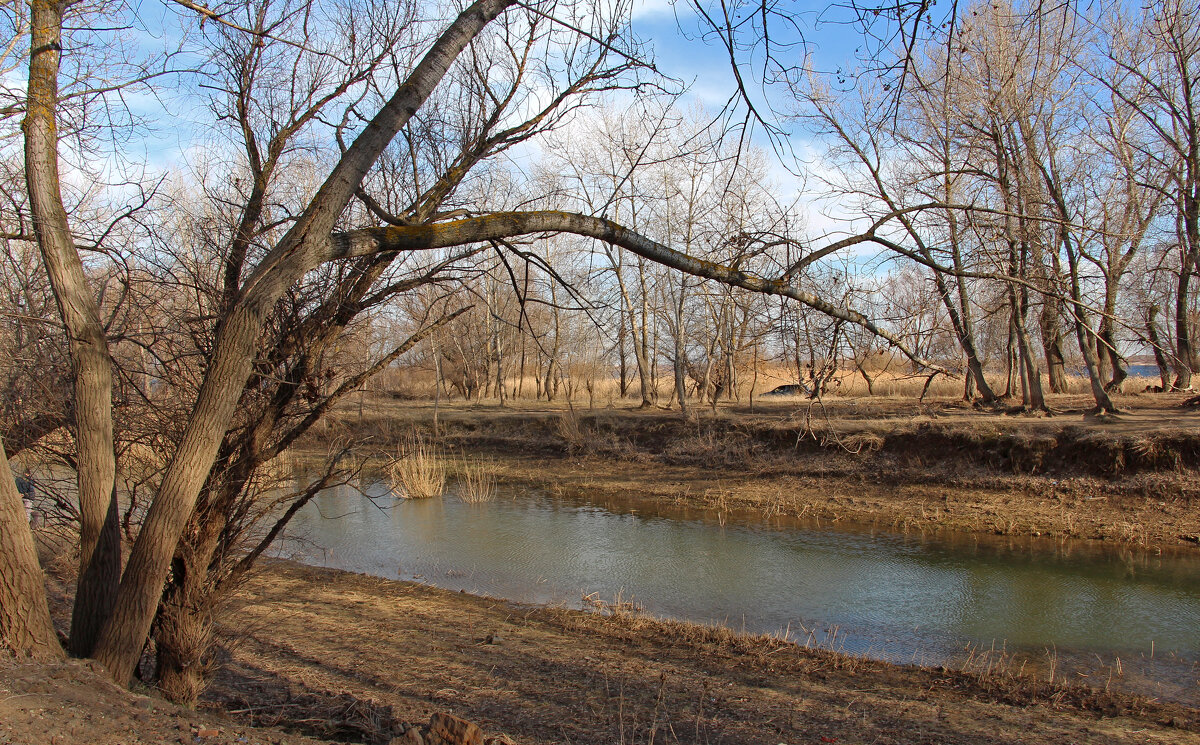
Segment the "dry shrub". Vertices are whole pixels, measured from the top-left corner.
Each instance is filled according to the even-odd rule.
[[[560,438],[566,446],[569,453],[574,454],[584,451],[589,447],[593,434],[590,428],[583,424],[579,415],[574,409],[572,408],[560,413],[554,423],[555,434]]]
[[[1139,436],[1131,439],[1129,443],[1130,450],[1143,462],[1152,463],[1158,460],[1164,452],[1158,439],[1151,436]]]
[[[437,447],[420,437],[412,436],[400,449],[399,455],[387,465],[385,470],[394,493],[405,498],[429,498],[441,496],[445,490],[446,472],[445,465],[440,451]]]
[[[885,438],[877,433],[870,431],[863,431],[850,434],[840,439],[841,446],[852,453],[869,453],[878,451],[885,445]]]

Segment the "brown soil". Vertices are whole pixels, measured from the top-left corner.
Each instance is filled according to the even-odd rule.
[[[1051,400],[1059,413],[1052,417],[1030,417],[976,410],[954,401],[921,403],[908,399],[834,399],[822,404],[799,401],[705,411],[687,421],[676,412],[627,409],[567,410],[551,405],[441,407],[437,435],[450,448],[493,456],[500,479],[535,485],[566,496],[611,499],[771,517],[783,516],[869,525],[898,530],[944,531],[1116,541],[1155,550],[1199,550],[1200,538],[1200,410],[1179,407],[1183,394],[1128,396],[1118,400],[1124,413],[1114,419],[1085,416],[1088,399],[1062,396]],[[393,441],[414,429],[430,431],[434,413],[428,404],[378,400],[361,416],[347,410],[330,435],[371,446],[362,450],[387,452]]]
[[[205,743],[244,743],[250,745],[276,745],[285,741],[294,745],[316,745],[319,741],[282,730],[250,727],[215,713],[182,708],[153,695],[131,692],[114,685],[91,661],[73,660],[49,665],[2,656],[0,660],[0,743],[16,745],[153,745]]]
[[[310,743],[309,735],[339,741],[386,743],[401,722],[424,722],[432,712],[450,711],[522,743],[920,743],[990,745],[1006,743],[1200,743],[1200,711],[1121,694],[1027,679],[888,665],[699,626],[658,621],[613,608],[597,613],[528,607],[419,585],[274,562],[232,600],[223,632],[227,664],[200,711],[185,711],[155,698],[120,692],[80,662],[47,667],[7,660],[0,664],[0,743]],[[221,732],[194,737],[201,727]]]

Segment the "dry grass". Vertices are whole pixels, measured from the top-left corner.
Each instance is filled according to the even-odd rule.
[[[386,466],[385,471],[394,492],[399,496],[406,498],[430,498],[440,496],[445,492],[446,468],[440,449],[421,437],[412,436],[400,448],[398,455]]]
[[[495,497],[496,487],[496,465],[494,460],[489,458],[475,458],[464,456],[454,463],[454,477],[459,497],[465,502],[474,504],[479,503],[490,502]]]
[[[961,398],[963,391],[963,378],[936,375],[930,384],[928,374],[911,372],[909,363],[894,358],[884,363],[872,365],[873,393],[859,372],[851,368],[842,369],[830,380],[824,393],[825,398],[865,399],[926,398]],[[628,380],[625,396],[621,394],[619,380],[589,370],[573,370],[569,383],[559,385],[553,404],[562,405],[583,404],[589,407],[605,407],[640,399],[640,389],[636,380]],[[381,377],[372,388],[378,393],[397,400],[432,401],[434,394],[432,373],[414,370]],[[753,396],[756,400],[779,385],[798,383],[795,370],[788,366],[764,362],[759,365],[757,381],[750,369],[740,370],[740,403],[748,402],[754,384]],[[504,380],[505,399],[509,402],[534,402],[539,400],[539,381],[533,376],[508,375]],[[673,397],[673,383],[669,368],[660,368],[656,393],[658,402],[665,405]],[[1128,394],[1138,394],[1148,385],[1158,384],[1158,377],[1129,377],[1122,387]],[[1086,376],[1068,376],[1067,395],[1089,395],[1090,385]],[[995,392],[1002,393],[1006,386],[1004,371],[988,370],[988,380]],[[776,400],[808,400],[806,396],[780,396]],[[492,389],[489,396],[479,402],[497,402]],[[1049,393],[1048,379],[1043,377],[1044,390]],[[695,407],[703,404],[694,397],[690,400]]]
[[[856,454],[861,452],[865,452],[869,453],[879,451],[886,443],[885,438],[877,433],[872,431],[864,431],[852,433],[841,439],[840,445],[848,451]]]
[[[560,413],[554,423],[554,431],[562,440],[566,446],[568,451],[573,454],[585,451],[588,447],[592,434],[591,430],[582,423],[579,414],[571,408]]]

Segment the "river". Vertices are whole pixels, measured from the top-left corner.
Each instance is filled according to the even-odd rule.
[[[1088,676],[1095,685],[1111,685],[1185,702],[1200,703],[1200,559],[1195,552],[1160,555],[1085,542],[901,534],[869,529],[837,529],[796,521],[731,522],[681,510],[645,511],[617,501],[564,502],[537,492],[506,490],[488,504],[466,504],[452,494],[433,500],[396,500],[377,482],[360,491],[349,485],[325,491],[296,516],[281,554],[310,563],[530,603],[590,607],[627,603],[655,615],[784,636],[794,641],[902,663],[1029,666],[1044,675]]]

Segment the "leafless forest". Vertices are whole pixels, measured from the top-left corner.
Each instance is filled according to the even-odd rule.
[[[764,390],[762,369],[819,392],[837,371],[854,370],[867,384],[888,371],[953,380],[962,396],[986,405],[1008,399],[1035,413],[1073,377],[1086,379],[1098,411],[1110,411],[1134,356],[1157,361],[1161,390],[1189,389],[1196,369],[1200,246],[1200,11],[1188,0],[1133,4],[909,3],[853,6],[845,23],[800,35],[802,20],[771,6],[698,3],[693,7],[718,56],[739,73],[725,109],[705,109],[653,65],[653,40],[636,37],[624,2],[480,0],[464,7],[418,2],[271,0],[203,6],[184,0],[144,13],[120,1],[5,0],[0,85],[3,275],[0,303],[0,432],[6,457],[63,463],[77,474],[80,578],[68,651],[98,659],[118,682],[129,682],[152,634],[159,686],[177,700],[192,701],[206,681],[212,598],[237,581],[323,480],[288,496],[263,488],[268,465],[342,400],[367,386],[399,395],[547,399],[604,395],[683,410]],[[26,514],[10,471],[0,468],[0,633],[8,645],[50,657],[64,654],[52,630]],[[856,66],[822,71],[805,55],[819,33],[862,34]]]

